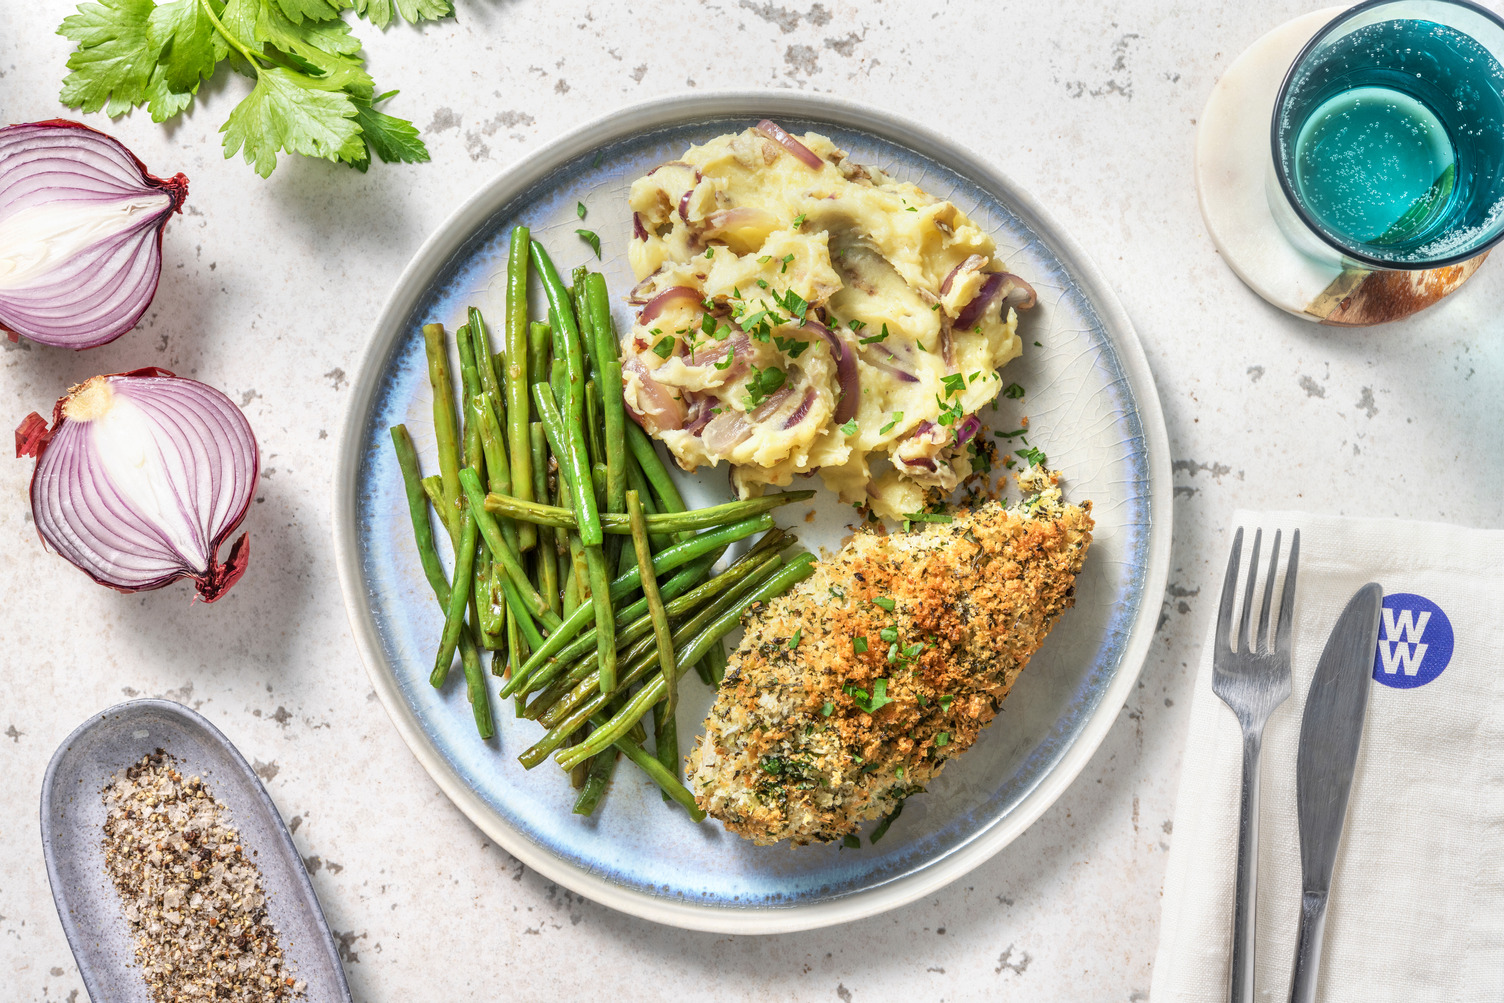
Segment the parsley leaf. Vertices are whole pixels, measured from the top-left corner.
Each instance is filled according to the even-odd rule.
[[[866,636],[858,636],[853,638],[853,649],[855,653],[860,654],[868,651],[868,642]]]
[[[1010,384],[1002,391],[1002,395],[1009,399],[1020,399],[1024,397],[1025,393],[1025,389],[1019,384],[1015,382]]]
[[[782,387],[787,379],[784,371],[776,367],[762,369],[752,366],[752,374],[747,384],[748,394],[746,400],[747,408],[753,408]]]
[[[599,236],[591,230],[581,228],[575,231],[593,250],[598,260],[601,256],[601,242]]]
[[[577,202],[577,217],[581,220],[585,219],[587,211],[586,208],[582,202]]]
[[[666,360],[673,351],[675,342],[675,338],[671,336],[665,336],[656,341],[651,350],[661,358]]]
[[[896,601],[890,597],[884,596],[873,598],[872,602],[886,611],[893,612],[896,607]]]
[[[892,812],[884,816],[869,836],[869,844],[874,844],[886,834],[893,821],[899,817],[903,809],[904,802],[900,801]],[[895,772],[900,779],[903,775],[903,767],[898,767]]]
[[[1016,455],[1030,465],[1044,468],[1047,464],[1047,458],[1046,454],[1037,448],[1031,446],[1024,450],[1016,451]]]
[[[964,374],[959,373],[955,373],[943,377],[941,381],[946,390],[946,397],[948,398],[965,389],[966,381]]]
[[[824,703],[821,709],[822,716],[827,717],[831,716],[834,710],[834,702],[827,700]]]
[[[844,835],[842,844],[844,848],[857,849],[861,847],[861,838],[853,834]]]
[[[888,434],[904,417],[904,413],[901,411],[892,412],[890,421],[880,428],[879,434]]]
[[[798,628],[790,639],[787,646],[791,649],[796,648],[799,644],[802,638],[802,628]]]
[[[888,679],[881,678],[874,681],[871,695],[864,689],[848,684],[846,690],[858,707],[865,713],[871,714],[894,701],[886,695]]]
[[[858,429],[857,419],[853,418],[838,427],[840,431],[846,435],[854,435]]]
[[[349,8],[379,27],[386,27],[395,12],[411,21],[451,16],[452,0],[103,0],[82,5],[64,20],[58,32],[74,43],[60,97],[64,104],[89,112],[102,110],[113,118],[144,104],[154,121],[163,122],[190,108],[201,82],[213,76],[220,62],[234,56],[234,69],[255,79],[250,94],[236,106],[221,129],[227,158],[238,152],[264,177],[276,167],[278,153],[298,153],[342,162],[365,171],[373,154],[385,161],[422,162],[429,156],[413,124],[375,110],[374,106],[397,92],[378,97],[343,12]]]

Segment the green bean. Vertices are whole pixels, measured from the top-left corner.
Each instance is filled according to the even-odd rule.
[[[586,419],[585,428],[589,458],[594,466],[599,466],[604,474],[606,460],[604,440],[602,436],[603,420],[603,407],[599,390],[594,381],[590,379],[586,385]],[[607,511],[609,507],[598,498],[598,506],[601,511]],[[604,489],[599,492],[603,498]]]
[[[710,645],[705,658],[701,661],[706,667],[712,685],[718,687],[724,678],[728,662],[725,653],[722,641],[718,639]]]
[[[536,479],[533,475],[529,433],[529,354],[527,289],[529,230],[523,226],[514,226],[511,234],[506,281],[506,322],[504,386],[508,420],[507,439],[512,457],[518,496],[535,499]],[[524,552],[533,548],[537,541],[537,530],[524,526],[519,528],[519,549]]]
[[[460,473],[462,489],[473,508],[471,515],[490,547],[493,555],[502,565],[508,577],[526,606],[526,610],[546,628],[553,631],[561,622],[532,585],[515,552],[508,546],[491,514],[484,509],[483,496],[478,478],[473,471],[466,469]]]
[[[616,767],[618,756],[614,748],[592,758],[589,762],[589,770],[582,788],[573,808],[573,813],[586,816],[592,815],[598,806],[608,787]]]
[[[467,697],[471,703],[473,716],[480,737],[485,741],[494,736],[494,727],[484,673],[478,657],[471,658],[461,657],[466,681]]]
[[[561,601],[555,540],[557,536],[552,528],[536,528],[537,537],[536,560],[538,571],[538,583],[550,607],[556,614],[561,612]],[[548,498],[546,463],[548,452],[542,422],[531,422],[528,429],[531,459],[532,493],[533,498]]]
[[[595,356],[598,360],[597,385],[602,389],[604,414],[603,431],[608,472],[607,510],[621,512],[627,487],[625,426],[626,422],[619,348],[611,318],[610,305],[604,275],[592,273],[586,277],[586,299],[596,346]]]
[[[450,372],[445,330],[442,324],[427,324],[422,327],[429,378],[433,396],[433,411],[444,505],[439,508],[442,520],[451,533],[451,542],[457,544],[459,531],[458,520],[451,517],[446,510],[458,508],[460,492],[458,477],[460,461],[459,431]]]
[[[781,563],[775,554],[762,554],[755,560],[741,564],[742,573],[734,576],[735,580],[715,591],[698,595],[707,587],[730,574],[718,576],[691,594],[669,604],[669,614],[675,617],[694,610],[694,616],[674,631],[673,638],[687,640],[702,627],[736,602],[739,595],[744,595],[778,571]],[[547,691],[530,707],[526,715],[552,727],[598,692],[598,677],[587,660],[570,669],[561,682],[568,687],[557,696],[553,705],[536,708],[547,696]],[[657,657],[656,637],[652,645],[637,644],[630,649],[625,660],[636,666],[644,653]],[[644,672],[653,659],[642,660]]]
[[[390,432],[404,484],[416,543],[425,576],[436,595],[442,596],[441,602],[447,606],[447,597],[450,587],[437,551],[428,512],[428,500],[424,493],[414,444],[404,424],[391,427]]]
[[[552,390],[548,384],[540,381],[532,386],[532,394],[545,434],[546,440],[551,449],[558,464],[557,471],[563,492],[567,497],[570,493],[572,476],[571,472],[563,461],[563,451],[565,447],[565,436],[562,417],[557,407]]]
[[[446,677],[460,638],[471,592],[473,566],[477,548],[477,521],[466,511],[465,520],[456,554],[456,567],[446,610],[446,617],[439,649],[430,681],[435,686],[440,686]]]
[[[500,413],[505,413],[506,404],[496,367],[497,355],[492,353],[489,329],[479,309],[472,306],[467,309],[467,319],[483,392],[494,402]]]
[[[606,692],[614,692],[616,688],[617,653],[610,583],[603,546],[598,543],[594,545],[584,544],[584,550],[596,625],[602,690]],[[645,587],[649,576],[643,576],[642,581]]]
[[[626,424],[626,438],[627,444],[658,499],[661,510],[668,512],[683,512],[686,508],[681,494],[659,457],[651,441],[641,428],[634,422]]]
[[[616,740],[613,744],[645,772],[675,801],[686,809],[693,821],[701,823],[707,815],[696,803],[692,794],[676,776],[665,769],[661,763],[638,744],[629,738],[623,737]]]
[[[474,408],[473,402],[483,391],[469,325],[458,327],[454,335],[461,365],[462,406],[464,421],[462,430],[463,462],[478,471],[482,471],[483,459],[480,437],[479,411]]]
[[[476,399],[483,405],[479,413],[482,445],[486,460],[487,486],[489,492],[512,496],[517,489],[512,473],[503,432],[503,421],[498,415],[493,401],[483,395]],[[499,520],[504,538],[513,549],[520,549],[520,534],[514,519],[507,517]]]
[[[543,638],[537,629],[525,601],[513,582],[508,578],[502,576],[501,585],[507,608],[511,614],[511,618],[518,621],[517,627],[529,647],[541,646]]]
[[[443,492],[440,475],[434,474],[423,478],[421,485],[427,499],[434,509],[446,531],[450,533],[450,528],[445,517],[445,509]]]
[[[640,497],[636,491],[628,491],[625,497],[632,530],[632,538],[639,568],[643,570],[639,578],[653,623],[659,659],[667,678],[671,677],[665,701],[665,712],[667,719],[672,720],[678,704],[677,679],[672,670],[675,660],[668,618],[658,591],[656,578],[651,569],[652,557]]]
[[[571,473],[573,506],[580,521],[579,529],[582,541],[587,548],[600,546],[603,538],[589,474],[583,439],[585,372],[579,328],[568,295],[549,256],[541,244],[534,240],[530,242],[530,258],[540,277],[549,302],[554,330],[555,356],[563,356],[568,380],[567,397],[563,407],[564,431],[569,448],[566,456]]]
[[[663,574],[717,548],[772,528],[773,518],[765,513],[702,534],[668,548],[653,557],[652,566],[654,573]],[[552,631],[541,648],[533,652],[520,678],[515,675],[503,695],[510,696],[527,676],[548,658],[552,657],[581,631],[589,619],[589,614],[576,610]],[[635,568],[611,582],[610,590],[612,601],[622,601],[639,588],[640,570]]]
[[[680,512],[644,514],[649,532],[657,535],[716,527],[812,497],[816,492],[806,490],[783,492]],[[525,501],[516,497],[494,493],[486,495],[485,506],[489,512],[521,521],[558,528],[576,528],[576,519],[569,509]],[[600,516],[603,528],[609,534],[631,536],[630,518],[624,513],[603,512]]]
[[[532,384],[548,381],[550,372],[550,354],[552,334],[550,326],[543,322],[531,322],[528,327],[528,359],[529,393]]]
[[[667,685],[663,676],[659,675],[649,680],[606,724],[598,728],[582,743],[554,757],[566,770],[611,744],[641,719],[648,709],[665,696]],[[736,628],[743,612],[743,608],[734,608],[727,611],[703,630],[687,648],[681,650],[675,673],[680,674],[701,657],[713,642]],[[763,585],[746,605],[756,602],[765,602],[784,592],[814,572],[815,558],[808,553],[793,560]]]
[[[634,457],[629,452],[626,457],[627,477],[628,487],[638,491],[650,513],[655,514],[667,514],[657,504],[648,482]],[[654,534],[650,536],[654,551],[662,549],[674,542],[680,542],[693,534],[684,532],[669,536]]]
[[[590,691],[598,690],[597,679],[593,676],[578,684],[567,699],[572,710],[549,729],[545,736],[518,757],[525,769],[532,769],[563,743],[593,715],[605,708],[612,700],[609,694]],[[674,631],[674,641],[677,647],[688,643],[724,613],[740,611],[763,583],[779,574],[778,560],[771,559],[751,577],[731,591],[721,596]],[[632,662],[620,679],[623,689],[650,674],[656,659],[656,652],[649,650]],[[634,726],[643,715],[640,711],[631,722],[620,722],[625,729]],[[628,703],[636,702],[635,695]]]
[[[668,773],[676,779],[679,779],[679,742],[677,714],[669,711],[665,702],[661,702],[653,707],[654,737],[654,755]],[[668,800],[667,792],[664,792],[664,799]]]

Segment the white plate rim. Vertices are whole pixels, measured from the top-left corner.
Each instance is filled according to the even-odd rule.
[[[1131,320],[1095,264],[1035,198],[971,152],[922,125],[859,103],[826,94],[752,90],[680,93],[629,106],[580,125],[498,174],[457,207],[423,242],[394,285],[360,358],[341,426],[331,508],[336,565],[353,638],[374,689],[408,748],[449,799],[484,833],[529,868],[576,893],[630,915],[689,930],[735,934],[773,934],[815,929],[869,917],[915,901],[957,880],[1016,839],[1058,799],[1090,761],[1135,686],[1151,644],[1159,611],[1152,598],[1163,594],[1168,578],[1172,519],[1171,475],[1168,437],[1152,372]],[[1149,563],[1144,576],[1144,603],[1132,628],[1119,669],[1092,714],[1056,764],[1006,816],[938,862],[894,880],[836,899],[795,906],[730,909],[670,901],[620,886],[563,861],[510,827],[458,776],[428,740],[385,663],[377,630],[362,593],[355,494],[364,424],[379,382],[374,362],[386,355],[431,277],[489,215],[554,168],[602,145],[602,136],[655,128],[696,116],[710,118],[729,115],[802,116],[840,121],[921,147],[986,190],[1009,192],[1010,200],[1034,216],[1083,280],[1134,391],[1145,442],[1149,499]]]

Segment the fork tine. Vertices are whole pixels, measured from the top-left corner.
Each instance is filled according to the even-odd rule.
[[[1300,533],[1297,528],[1292,534],[1291,546],[1282,595],[1281,605],[1276,630],[1276,652],[1280,656],[1288,659],[1291,649],[1291,629],[1293,617],[1293,608],[1299,556]]]
[[[1268,654],[1270,645],[1269,632],[1271,606],[1274,582],[1278,566],[1281,538],[1281,530],[1276,531],[1271,550],[1254,649],[1258,654]]]
[[[1254,588],[1256,584],[1262,530],[1257,528],[1251,552],[1248,577],[1244,592],[1242,613],[1238,626],[1234,651],[1251,652],[1254,646],[1250,643],[1249,632],[1251,627],[1250,618]]]
[[[1237,573],[1240,566],[1243,532],[1243,528],[1239,527],[1236,531],[1230,553],[1222,591],[1219,602],[1216,641],[1222,647],[1216,650],[1225,649],[1228,643],[1233,607],[1235,599]]]

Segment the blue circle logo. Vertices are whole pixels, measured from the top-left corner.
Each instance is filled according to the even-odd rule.
[[[1382,606],[1382,614],[1373,674],[1375,680],[1391,688],[1408,689],[1422,686],[1436,679],[1449,664],[1454,648],[1454,632],[1448,617],[1434,602],[1417,594],[1399,593],[1385,596]]]

